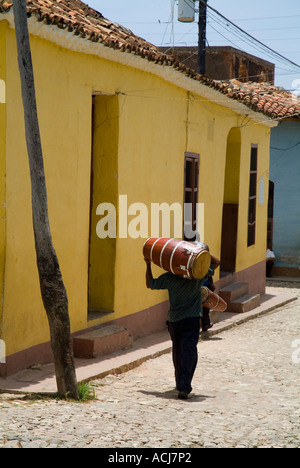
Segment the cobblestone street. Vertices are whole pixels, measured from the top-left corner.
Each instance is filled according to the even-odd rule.
[[[87,403],[75,403],[51,399],[43,400],[26,400],[20,396],[5,394],[0,395],[0,447],[10,448],[77,447],[119,448],[124,447],[179,448],[202,447],[286,447],[291,448],[300,447],[300,290],[295,288],[296,282],[290,291],[297,294],[299,299],[276,311],[236,327],[199,343],[199,361],[193,384],[193,391],[188,401],[178,400],[174,384],[173,369],[171,355],[167,354],[146,362],[139,367],[121,375],[111,375],[93,382],[97,399]]]

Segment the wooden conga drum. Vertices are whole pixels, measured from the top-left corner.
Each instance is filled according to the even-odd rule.
[[[202,279],[207,273],[211,264],[211,257],[208,250],[204,247],[195,245],[189,242],[176,239],[162,238],[150,238],[145,243],[143,249],[144,257],[165,270],[179,276],[187,276],[192,279]]]
[[[227,304],[223,299],[203,285],[201,288],[202,300],[202,306],[209,309],[217,311],[225,312],[227,308]]]

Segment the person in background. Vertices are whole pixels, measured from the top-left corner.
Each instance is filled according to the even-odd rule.
[[[267,249],[266,258],[266,276],[268,277],[272,277],[272,269],[274,265],[275,261],[275,255],[273,251],[269,248]]]
[[[209,308],[203,307],[202,317],[201,321],[202,331],[207,331],[214,326],[210,319],[210,313],[209,315],[210,310]],[[205,282],[204,281],[203,286],[205,286],[212,291],[214,291],[215,287],[212,276],[209,276]],[[212,256],[212,260],[211,267],[213,268],[213,272],[220,264],[220,262],[216,257]],[[195,242],[196,245],[206,248],[209,252],[209,248],[207,244],[204,244],[200,242]]]
[[[207,331],[214,326],[210,319],[210,309],[205,307],[203,307],[203,311],[201,323],[202,329],[203,332]],[[202,285],[205,286],[212,291],[213,291],[215,290],[215,286],[213,280],[213,279],[211,276],[205,281],[206,282]]]

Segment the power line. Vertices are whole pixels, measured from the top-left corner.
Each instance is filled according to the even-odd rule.
[[[279,18],[278,16],[274,17],[269,17],[247,18],[243,18],[237,19],[234,21],[252,21],[265,20],[276,19],[291,18],[295,18],[300,17],[300,15],[289,15],[287,16],[282,16]]]
[[[249,45],[253,48],[261,52],[261,47],[256,44],[256,42],[250,41],[249,41],[247,37],[242,36],[237,32],[234,30],[229,32],[240,41]],[[211,24],[211,28],[216,32],[222,36],[227,42],[229,42],[237,48],[239,49],[242,48],[227,37],[229,36],[224,36],[224,34],[223,34],[214,27]],[[228,28],[222,24],[219,20],[214,21],[221,27],[226,30],[227,34],[228,32]],[[267,54],[273,58],[274,60],[274,55],[272,54]]]
[[[215,9],[209,6],[205,0],[199,0],[200,3],[206,5],[208,9],[209,26],[218,34],[222,36],[225,41],[231,43],[236,49],[241,49],[240,44],[241,41],[262,54],[271,58],[273,63],[274,61],[279,69],[281,67],[277,65],[279,63],[286,66],[289,65],[289,70],[285,70],[292,75],[292,71],[295,73],[299,71],[300,65],[299,65],[281,54],[257,39],[235,24]],[[220,27],[226,31],[226,35],[222,34],[219,29]],[[228,39],[228,33],[233,36],[233,40]],[[237,44],[233,42],[234,38],[240,42]],[[212,26],[214,23],[216,27]],[[188,46],[187,42],[185,46]]]
[[[234,23],[218,11],[207,4],[208,12],[208,25],[215,33],[222,36],[225,41],[231,43],[236,48],[241,49],[240,44],[241,40],[245,44],[265,55],[269,56],[272,60],[280,63],[285,66],[289,65],[289,70],[286,70],[286,74],[292,74],[294,69],[298,70],[293,73],[298,72],[300,65],[294,62],[256,38]],[[173,28],[171,34],[173,41],[173,48],[175,35],[177,44],[181,43],[183,38],[191,35],[196,26],[194,25],[191,29],[184,34],[175,33]],[[139,24],[164,24],[165,26],[164,36],[161,42],[161,46],[163,45],[167,32],[168,24],[174,26],[173,22],[170,17],[168,21],[159,21],[158,23],[150,22],[142,22]],[[271,17],[257,18],[245,18],[246,21],[260,19],[265,20],[275,18],[273,19],[278,19],[278,17]],[[293,18],[300,17],[300,15],[287,15],[280,18]],[[293,29],[300,29],[300,27],[290,28],[281,27],[280,30]],[[228,34],[232,34],[232,39],[228,39]],[[199,0],[200,3],[205,4],[204,0]],[[171,36],[168,43],[170,46],[171,40]],[[224,31],[223,34],[220,30],[221,27]],[[276,28],[269,28],[270,31]],[[255,31],[260,31],[260,29],[256,29]],[[242,22],[244,19],[240,19]],[[238,40],[238,45],[236,42]]]
[[[158,20],[156,21],[148,21],[150,22],[144,21],[122,21],[122,25],[139,24],[169,24],[172,22],[170,21],[164,21]],[[234,21],[254,21],[266,19],[266,20],[273,19],[293,18],[295,18],[300,17],[300,15],[295,15],[293,16],[289,16],[273,17],[253,18],[249,18],[237,19]],[[282,29],[291,29],[289,28],[279,28]],[[294,29],[296,28],[291,28]]]
[[[269,50],[262,49],[261,45],[255,40],[251,39],[246,36],[242,35],[241,34],[240,32],[233,29],[233,30],[229,32],[240,41],[241,41],[261,52],[263,51],[265,55],[266,54],[274,60],[279,60],[282,64],[290,63],[290,61],[281,55],[276,52],[271,49],[271,51]],[[235,47],[239,48],[241,47],[235,44],[226,37],[219,31],[216,29],[211,25],[210,27],[215,31],[221,35],[224,39],[230,42],[235,45]],[[228,27],[223,24],[219,19],[214,20],[217,24],[228,32]]]
[[[289,151],[295,148],[300,145],[300,142],[298,142],[292,146],[285,148],[280,148],[271,146],[270,148],[274,150],[283,151]]]
[[[207,8],[212,11],[217,15],[224,21],[225,21],[236,29],[241,33],[248,37],[251,41],[254,41],[262,47],[281,59],[300,69],[300,65],[296,64],[296,63],[277,52],[273,49],[257,39],[253,36],[245,31],[223,15],[218,11],[209,5],[207,4]],[[206,4],[205,0],[199,0],[202,4]]]

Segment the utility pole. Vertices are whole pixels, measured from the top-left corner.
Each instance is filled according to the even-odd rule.
[[[178,21],[188,23],[195,21],[195,14],[196,10],[195,3],[199,1],[199,12],[198,35],[198,74],[205,74],[206,68],[205,60],[206,56],[206,35],[207,13],[207,6],[208,0],[182,0],[178,0]]]
[[[199,0],[199,21],[198,26],[199,26],[198,49],[198,74],[205,74],[206,68],[206,35],[207,13],[207,0]]]

